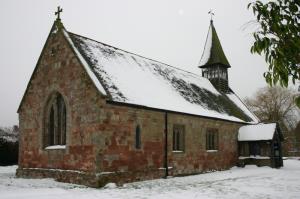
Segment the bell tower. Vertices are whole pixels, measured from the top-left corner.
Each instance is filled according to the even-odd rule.
[[[209,79],[210,81],[219,92],[227,93],[229,92],[228,79],[228,68],[230,68],[231,67],[224,53],[212,20],[211,18],[209,29],[203,53],[198,67],[202,69],[202,76]]]

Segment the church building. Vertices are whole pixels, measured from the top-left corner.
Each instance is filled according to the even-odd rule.
[[[174,176],[195,174],[213,170],[224,170],[236,165],[238,161],[238,129],[245,125],[257,124],[259,120],[244,104],[228,85],[228,69],[231,67],[224,53],[212,20],[210,24],[203,54],[199,66],[199,73],[195,74],[82,36],[68,31],[61,22],[58,9],[58,17],[52,27],[18,109],[20,125],[20,143],[18,177],[31,177],[35,178],[48,177],[54,178],[58,181],[76,183],[99,188],[109,182],[122,183]]]

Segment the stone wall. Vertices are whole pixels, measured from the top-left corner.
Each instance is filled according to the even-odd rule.
[[[164,164],[165,118],[165,112],[160,111],[148,110],[126,106],[112,105],[108,104],[104,107],[106,114],[110,114],[112,119],[108,120],[105,128],[103,131],[106,136],[111,136],[105,138],[110,143],[106,146],[101,146],[99,149],[102,161],[100,161],[100,170],[109,171],[139,171],[156,168],[163,168]],[[240,124],[210,119],[175,113],[168,113],[168,167],[171,167],[169,175],[184,175],[204,172],[210,170],[220,170],[227,169],[235,165],[237,161],[237,134]],[[173,126],[179,124],[185,126],[185,150],[181,152],[173,152]],[[206,130],[210,128],[217,128],[219,132],[219,146],[217,151],[206,151]],[[141,125],[142,145],[141,149],[134,149],[135,129],[137,124]],[[111,131],[118,131],[112,134]]]
[[[119,106],[107,104],[103,109],[106,115],[105,126],[102,130],[102,133],[98,135],[97,139],[101,140],[105,140],[105,142],[101,144],[100,142],[97,144],[98,148],[97,158],[98,162],[96,163],[99,170],[108,171],[141,171],[151,169],[155,169],[163,167],[163,158],[164,154],[163,150],[164,146],[164,113],[160,112],[128,107],[126,106]],[[135,130],[137,125],[140,125],[141,133],[141,149],[135,149]]]
[[[162,177],[163,137],[164,126],[161,125],[164,113],[107,105],[105,99],[94,86],[61,32],[57,33],[51,33],[38,62],[19,110],[20,130],[20,148],[18,176],[29,176],[52,177],[61,181],[82,183],[73,173],[66,170],[74,170],[83,173],[95,174],[105,172],[118,172],[122,174],[108,176],[113,181],[118,181],[116,176],[120,176],[118,182],[150,179]],[[58,91],[64,98],[67,109],[67,144],[65,149],[44,149],[43,138],[44,131],[45,109],[49,96]],[[142,134],[142,149],[134,149],[134,131],[137,124],[141,124]],[[42,170],[36,170],[30,168],[42,168]],[[59,168],[59,172],[53,171]],[[65,170],[65,177],[62,176]],[[91,185],[96,183],[87,183]]]
[[[244,159],[240,159],[238,164],[240,166],[251,165],[255,165],[260,167],[261,166],[266,166],[273,167],[272,161],[271,158],[262,159],[252,158],[249,157],[249,158]]]
[[[19,110],[20,130],[20,155],[17,176],[22,177],[52,177],[60,181],[77,183],[95,187],[102,186],[108,182],[122,183],[164,177],[165,111],[145,109],[139,107],[127,106],[110,103],[100,94],[91,81],[61,32],[51,33],[39,60],[37,67],[32,77],[26,94]],[[171,167],[169,175],[184,175],[204,172],[210,170],[218,170],[227,169],[235,165],[237,161],[237,131],[242,124],[175,113],[168,113],[168,166]],[[45,108],[48,100],[53,92],[59,92],[64,98],[67,109],[67,144],[65,149],[58,149],[44,150],[43,143]],[[173,126],[177,124],[184,125],[185,129],[185,148],[183,152],[172,152]],[[219,146],[217,151],[206,152],[206,132],[207,128],[217,128],[219,132]],[[138,124],[141,128],[141,149],[135,149],[135,129]]]
[[[116,183],[117,185],[121,185],[126,183],[143,180],[150,180],[160,178],[163,176],[164,171],[163,169],[142,171],[128,172],[112,172],[92,173],[73,170],[48,169],[43,168],[18,168],[17,171],[17,176],[24,178],[33,178],[37,179],[44,178],[52,178],[60,182],[63,182],[83,185],[96,188],[105,186],[108,183]]]
[[[20,132],[20,143],[19,168],[55,168],[77,170],[89,172],[96,172],[95,158],[96,148],[94,144],[94,140],[95,134],[99,134],[104,125],[102,120],[105,120],[102,107],[106,104],[102,95],[98,92],[86,73],[61,32],[51,33],[40,57],[19,110]],[[67,114],[67,145],[66,149],[56,150],[43,150],[44,119],[46,114],[45,109],[47,102],[51,95],[58,91],[63,97],[66,104]]]
[[[199,173],[211,170],[220,170],[227,169],[235,165],[237,161],[238,150],[237,143],[237,134],[240,124],[230,123],[232,122],[226,122],[219,120],[208,119],[185,115],[175,114],[169,114],[168,119],[169,127],[168,132],[169,136],[168,143],[168,148],[169,166],[172,167],[171,174],[176,175]],[[172,132],[174,124],[180,124],[185,126],[185,150],[182,152],[172,152]],[[206,151],[206,131],[210,128],[214,128],[218,129],[218,150],[214,151]]]

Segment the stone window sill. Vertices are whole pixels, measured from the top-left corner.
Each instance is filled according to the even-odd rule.
[[[62,150],[66,149],[66,145],[51,145],[53,146],[48,146],[44,149],[47,150]]]
[[[218,152],[218,150],[206,150],[206,152],[211,153]]]
[[[246,159],[270,159],[270,157],[266,156],[239,156],[240,161],[241,160]]]
[[[178,150],[174,150],[171,152],[176,153],[184,153],[184,151]]]

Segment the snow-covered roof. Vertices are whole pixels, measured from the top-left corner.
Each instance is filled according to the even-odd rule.
[[[233,92],[227,95],[218,92],[213,86],[208,79],[196,74],[176,68],[166,64],[131,53],[91,39],[65,31],[65,35],[81,61],[84,65],[89,75],[93,72],[92,80],[95,81],[94,75],[102,86],[96,86],[101,93],[108,96],[111,101],[143,106],[153,108],[178,112],[239,122],[258,123],[257,118],[247,108]]]
[[[205,65],[208,61],[210,57],[211,53],[212,43],[212,26],[209,26],[209,28],[205,44],[202,56],[201,57],[199,64],[199,66],[201,66]]]
[[[277,124],[275,123],[270,123],[268,124],[264,124],[248,125],[240,127],[238,134],[238,141],[251,141],[268,140],[272,140],[276,131],[276,128]]]

